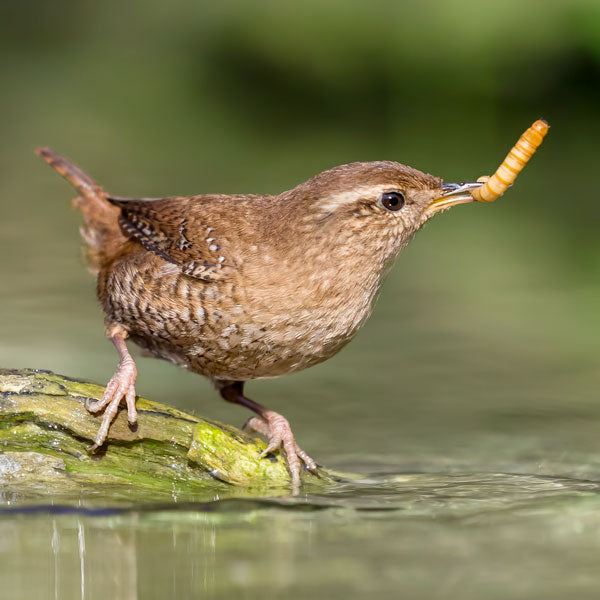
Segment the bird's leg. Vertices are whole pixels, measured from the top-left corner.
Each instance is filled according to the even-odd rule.
[[[285,451],[294,487],[298,486],[300,482],[300,471],[302,462],[313,472],[317,470],[317,466],[314,460],[309,456],[297,445],[289,423],[283,416],[263,406],[244,396],[243,391],[244,382],[224,381],[217,381],[216,385],[222,397],[227,401],[239,404],[248,408],[260,416],[253,417],[246,423],[245,428],[249,428],[268,438],[268,447],[262,452],[261,457],[278,450],[282,446]]]
[[[132,426],[137,420],[137,413],[135,403],[136,394],[135,389],[135,383],[137,375],[137,369],[134,361],[127,348],[125,341],[128,333],[121,325],[113,324],[107,328],[107,335],[119,353],[120,359],[117,371],[106,386],[102,399],[97,401],[86,401],[86,409],[94,414],[106,407],[101,424],[90,451],[94,451],[102,445],[107,437],[110,426],[117,414],[122,398],[126,400],[128,421]]]

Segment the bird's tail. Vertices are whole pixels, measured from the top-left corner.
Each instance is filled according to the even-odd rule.
[[[41,157],[51,166],[55,169],[79,191],[81,195],[73,200],[73,206],[81,210],[83,215],[84,223],[80,228],[80,232],[85,244],[86,256],[90,270],[96,273],[116,256],[126,241],[119,227],[118,220],[120,210],[108,201],[102,187],[98,185],[76,165],[64,157],[45,147],[35,149],[36,154]]]

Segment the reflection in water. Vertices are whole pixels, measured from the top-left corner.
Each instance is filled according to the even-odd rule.
[[[204,552],[202,556],[202,574],[201,579],[204,591],[207,592],[214,588],[215,582],[214,568],[215,570],[216,547],[217,533],[215,523],[206,514],[205,519],[206,526],[202,530]],[[194,538],[190,543],[190,554],[193,554],[194,547],[197,547],[198,533],[197,531]],[[196,576],[196,560],[192,565],[192,573]],[[195,581],[192,582],[195,588]]]
[[[131,600],[139,598],[363,598],[367,594],[395,598],[402,592],[414,597],[443,597],[480,598],[530,597],[563,598],[575,581],[582,595],[600,590],[596,561],[600,548],[600,483],[588,480],[495,473],[471,474],[394,474],[365,476],[340,482],[321,494],[273,499],[227,499],[210,504],[174,503],[170,508],[132,507],[112,516],[93,517],[83,513],[59,515],[18,513],[19,504],[0,518],[0,584],[11,599],[68,598]]]
[[[3,590],[11,592],[7,597],[16,599],[53,597],[57,600],[67,598],[120,598],[127,600],[138,598],[137,579],[137,541],[132,527],[136,517],[129,518],[127,526],[117,525],[111,522],[74,516],[53,518],[50,522],[43,519],[3,521],[0,525],[3,537],[7,540],[0,567],[0,581]],[[50,554],[52,565],[46,562]],[[49,546],[51,551],[45,552]]]
[[[84,527],[82,521],[78,519],[78,545],[80,566],[81,588],[81,596],[82,600],[85,598],[85,546]]]
[[[58,600],[59,596],[59,551],[60,549],[59,536],[56,519],[52,523],[53,527],[51,544],[54,560],[54,596],[56,600]]]

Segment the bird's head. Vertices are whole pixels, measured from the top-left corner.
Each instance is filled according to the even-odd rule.
[[[347,255],[377,255],[384,264],[393,259],[425,222],[435,214],[456,205],[473,201],[470,190],[482,183],[445,183],[441,179],[396,162],[381,161],[351,163],[322,172],[289,192],[302,207],[300,223],[304,229],[322,237],[330,246]]]

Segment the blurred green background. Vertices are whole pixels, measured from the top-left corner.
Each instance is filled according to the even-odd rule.
[[[599,513],[596,491],[585,506],[550,501],[543,490],[567,491],[569,485],[553,477],[585,478],[591,491],[600,477],[599,320],[600,267],[598,174],[600,167],[600,7],[598,0],[477,2],[473,0],[259,2],[28,0],[0,4],[0,366],[44,368],[105,383],[115,370],[118,356],[104,337],[102,314],[79,254],[78,215],[69,208],[73,190],[32,153],[35,145],[48,145],[75,160],[115,195],[150,196],[212,192],[279,192],[331,166],[357,160],[393,159],[456,182],[492,173],[521,132],[539,116],[551,123],[550,135],[514,187],[495,204],[459,207],[433,220],[403,253],[385,285],[372,318],[352,344],[331,361],[304,372],[248,385],[248,394],[290,418],[300,445],[324,465],[356,471],[423,472],[427,484],[363,481],[366,491],[340,493],[340,503],[356,495],[372,509],[395,506],[398,512],[356,518],[356,513],[269,513],[255,521],[251,513],[236,520],[199,514],[178,528],[165,518],[159,534],[149,525],[116,526],[93,520],[38,526],[4,521],[5,577],[12,578],[13,598],[43,597],[53,586],[84,586],[83,531],[88,549],[97,548],[86,573],[102,573],[96,592],[114,584],[127,598],[123,580],[132,573],[159,598],[187,589],[213,591],[216,597],[270,597],[265,579],[288,597],[363,597],[370,590],[391,598],[404,588],[414,597],[562,598],[576,589],[578,598],[598,598]],[[138,393],[231,423],[242,424],[248,413],[219,400],[205,379],[163,362],[139,358]],[[105,543],[141,560],[138,566],[104,578]],[[509,480],[479,477],[480,472],[525,474],[524,479]],[[447,478],[457,472],[472,474],[458,488]],[[453,503],[475,510],[462,519]],[[61,531],[66,550],[57,550]]]
[[[373,317],[353,344],[328,363],[281,380],[252,383],[249,393],[291,417],[302,443],[325,463],[344,455],[385,454],[394,461],[428,450],[454,453],[469,436],[489,435],[491,428],[507,433],[503,414],[567,416],[596,410],[598,383],[599,200],[596,182],[600,160],[600,4],[594,1],[481,3],[470,0],[414,2],[221,2],[134,0],[116,3],[58,1],[2,4],[0,23],[0,125],[0,250],[2,257],[0,365],[46,368],[103,382],[113,373],[117,356],[103,336],[102,316],[94,295],[94,283],[81,264],[77,214],[70,209],[71,188],[32,154],[35,145],[48,145],[74,159],[114,194],[148,196],[217,192],[278,192],[336,164],[358,160],[395,159],[455,182],[492,172],[519,135],[535,118],[544,117],[553,125],[546,142],[512,190],[496,204],[461,207],[433,220],[402,255],[385,286]],[[219,401],[204,379],[159,361],[140,359],[139,393],[238,424],[246,413]]]

